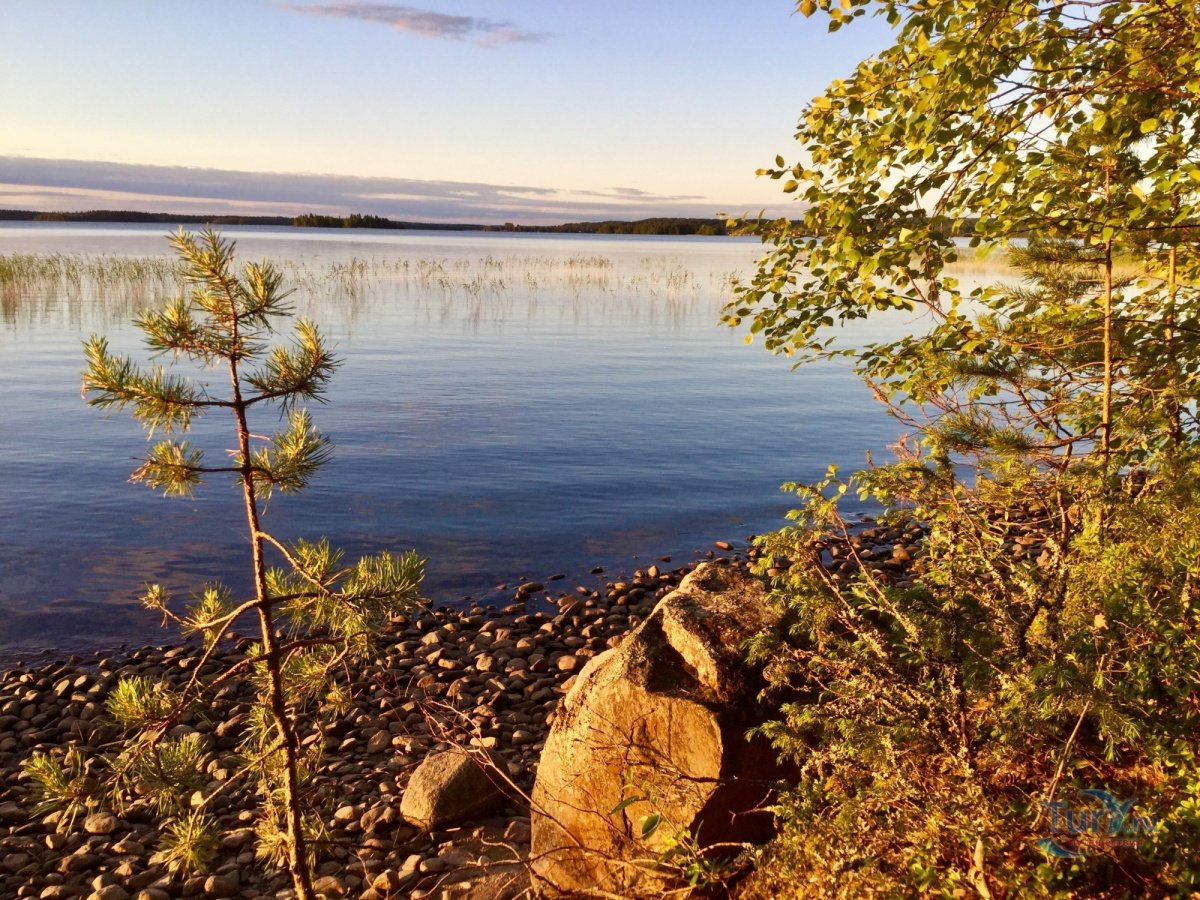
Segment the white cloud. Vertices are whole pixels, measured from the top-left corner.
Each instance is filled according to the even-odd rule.
[[[549,38],[548,34],[522,30],[510,22],[463,15],[452,15],[408,6],[377,3],[340,2],[321,4],[283,4],[282,9],[301,13],[323,15],[389,26],[399,31],[428,38],[461,41],[471,40],[482,46],[493,47],[501,44],[539,42]]]

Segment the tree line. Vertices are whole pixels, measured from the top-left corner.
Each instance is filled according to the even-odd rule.
[[[655,217],[633,221],[612,220],[542,225],[455,223],[437,223],[395,220],[376,215],[355,213],[344,216],[307,213],[296,216],[234,215],[165,213],[124,210],[97,210],[70,212],[50,212],[0,208],[0,221],[102,222],[109,223],[152,223],[198,225],[252,225],[318,228],[357,228],[401,230],[611,234],[616,235],[725,235],[729,233],[725,220],[714,218]]]

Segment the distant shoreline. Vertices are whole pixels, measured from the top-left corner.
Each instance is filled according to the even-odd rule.
[[[304,228],[338,228],[398,230],[558,233],[629,235],[727,236],[731,233],[726,220],[715,218],[654,217],[632,221],[612,220],[544,225],[449,223],[431,223],[399,221],[373,215],[351,214],[344,217],[310,214],[296,216],[271,216],[165,213],[111,210],[97,210],[73,212],[52,212],[0,208],[0,221],[166,224],[256,225]]]

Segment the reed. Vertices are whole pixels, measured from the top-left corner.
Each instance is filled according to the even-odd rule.
[[[352,319],[367,299],[392,303],[397,298],[440,306],[440,317],[462,316],[467,324],[510,319],[519,301],[526,316],[542,315],[564,300],[564,314],[580,321],[606,316],[618,307],[637,317],[660,315],[663,304],[669,317],[693,308],[691,301],[727,296],[735,273],[709,271],[694,261],[664,255],[617,259],[595,254],[557,255],[513,254],[472,257],[408,256],[357,257],[325,263],[293,259],[280,261],[279,267],[296,290],[296,302],[335,301]],[[61,317],[78,324],[89,309],[94,325],[104,326],[125,320],[156,301],[179,293],[183,286],[172,258],[54,254],[0,254],[0,320],[10,325]],[[542,293],[555,305],[538,304]]]

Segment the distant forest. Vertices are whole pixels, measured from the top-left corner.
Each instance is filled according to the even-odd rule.
[[[219,225],[259,225],[327,228],[365,228],[398,230],[477,231],[659,235],[725,235],[729,233],[725,220],[717,219],[656,217],[633,221],[614,221],[567,223],[556,225],[519,225],[511,223],[500,225],[428,223],[398,221],[374,215],[353,214],[343,217],[321,215],[310,213],[294,217],[278,216],[208,215],[99,210],[76,212],[45,212],[0,209],[0,221],[45,221],[70,222],[214,224]]]

